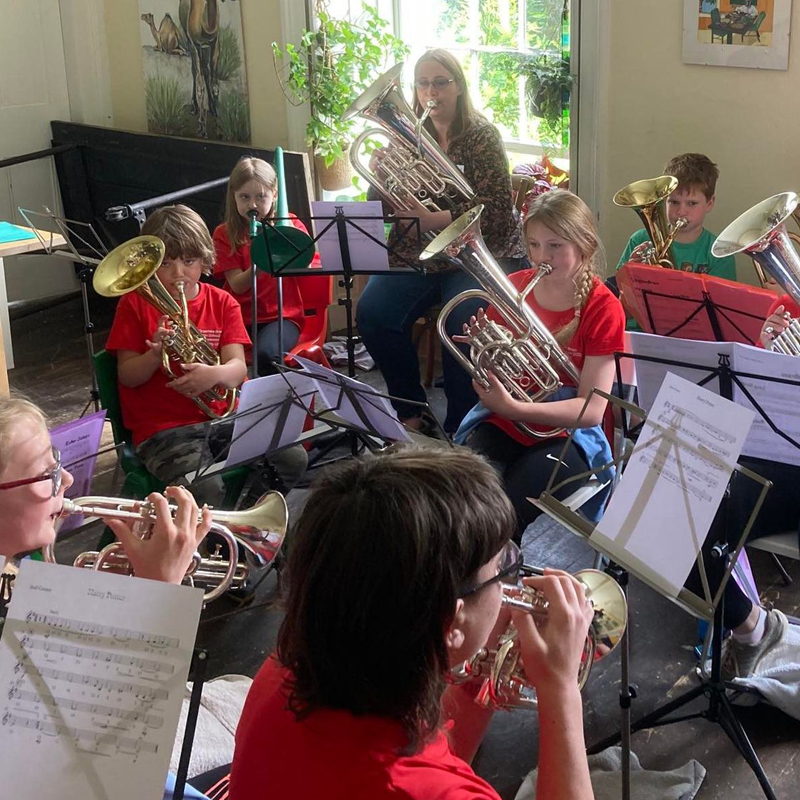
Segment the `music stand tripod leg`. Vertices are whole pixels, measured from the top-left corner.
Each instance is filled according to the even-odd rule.
[[[88,296],[88,284],[93,274],[92,269],[87,265],[83,263],[78,276],[81,288],[82,306],[84,318],[84,331],[90,367],[91,382],[90,397],[80,416],[84,416],[92,405],[96,413],[100,410],[100,398],[94,360],[95,352],[93,340],[94,324],[91,318]]]

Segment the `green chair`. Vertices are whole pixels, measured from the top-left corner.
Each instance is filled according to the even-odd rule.
[[[104,349],[94,355],[94,364],[101,405],[106,411],[106,415],[111,424],[114,441],[119,448],[119,461],[125,477],[121,491],[121,496],[136,499],[142,499],[154,491],[162,492],[166,485],[150,473],[135,452],[132,442],[132,435],[123,423],[121,406],[119,398],[116,357]],[[233,508],[249,473],[249,467],[243,466],[224,471],[222,478],[226,489],[222,507]]]
[[[766,11],[761,11],[758,15],[754,22],[752,26],[746,33],[742,35],[742,42],[744,42],[745,36],[749,36],[753,34],[757,35],[757,39],[760,43],[760,32],[759,30],[766,16]]]

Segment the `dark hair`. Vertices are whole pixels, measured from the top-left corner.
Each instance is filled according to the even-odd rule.
[[[684,153],[669,160],[664,169],[665,174],[678,178],[678,190],[690,190],[696,188],[702,191],[708,201],[715,195],[716,184],[719,177],[719,170],[716,164],[709,159],[706,155],[697,153]]]
[[[474,107],[469,92],[464,71],[458,59],[445,49],[437,48],[426,51],[417,61],[415,65],[415,78],[417,66],[426,61],[435,61],[452,75],[461,91],[456,103],[456,114],[450,129],[450,138],[454,139],[467,130],[478,121],[486,119]],[[413,104],[414,113],[419,117],[424,112],[415,88]],[[429,117],[425,123],[425,128],[435,137],[435,129],[432,121]]]
[[[213,267],[215,254],[214,247],[207,225],[197,212],[183,204],[160,207],[148,216],[141,230],[141,235],[154,235],[161,239],[165,246],[165,257],[169,259],[181,258],[185,259],[196,258],[202,262],[204,273],[210,274]]]
[[[292,673],[289,706],[300,718],[320,707],[344,709],[356,714],[373,714],[398,720],[407,732],[409,753],[436,730],[449,662],[445,638],[459,596],[474,583],[476,572],[500,550],[516,528],[515,512],[492,466],[467,448],[428,449],[404,448],[392,453],[358,459],[325,473],[314,485],[294,530],[288,564],[289,587],[286,614],[278,636],[277,657]]]

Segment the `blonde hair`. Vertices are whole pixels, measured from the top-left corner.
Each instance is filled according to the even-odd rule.
[[[4,474],[9,462],[8,444],[23,417],[33,422],[40,424],[43,429],[47,430],[47,420],[40,408],[30,401],[20,396],[13,396],[9,397],[0,397],[0,475]]]
[[[451,138],[455,138],[470,128],[475,122],[485,119],[474,107],[470,96],[464,71],[458,59],[447,50],[439,48],[426,51],[417,61],[415,65],[415,78],[418,65],[429,60],[436,62],[451,74],[461,92],[457,100],[455,118],[450,129]],[[413,108],[416,115],[420,117],[424,112],[415,87]],[[435,136],[435,129],[432,121],[429,117],[424,124],[427,131]]]
[[[226,194],[225,215],[224,220],[231,246],[231,254],[248,239],[248,224],[239,213],[236,204],[235,193],[245,184],[253,179],[270,191],[277,193],[277,173],[271,164],[259,158],[245,156],[241,158],[232,171],[229,180]],[[274,201],[269,213],[269,217],[274,213]]]
[[[211,274],[214,263],[214,247],[207,225],[198,213],[186,205],[179,204],[171,206],[165,206],[158,209],[147,218],[141,230],[141,235],[155,235],[165,243],[165,257],[169,259],[183,258],[182,259],[196,258],[201,260],[204,274]]]
[[[574,317],[568,324],[553,333],[561,345],[567,343],[575,333],[580,322],[580,317],[593,287],[595,278],[598,274],[598,261],[602,261],[603,250],[593,215],[587,205],[576,195],[564,189],[554,189],[535,198],[531,204],[523,222],[523,233],[526,233],[528,225],[535,221],[540,223],[562,238],[576,245],[582,254],[582,268],[574,279],[575,286]]]

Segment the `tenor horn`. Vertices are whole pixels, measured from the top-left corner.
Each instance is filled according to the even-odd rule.
[[[678,179],[673,176],[664,175],[657,178],[637,181],[629,184],[618,191],[612,199],[616,206],[633,209],[640,218],[652,244],[645,257],[644,263],[670,268],[676,268],[672,247],[675,236],[687,223],[686,219],[680,217],[673,226],[669,222],[666,207],[667,198],[674,192],[678,185]]]
[[[345,120],[360,116],[377,125],[366,130],[350,145],[349,156],[353,167],[398,213],[415,208],[415,200],[433,211],[452,209],[457,202],[472,202],[475,196],[474,190],[462,174],[422,125],[433,106],[429,106],[420,120],[403,96],[400,84],[402,62],[384,73],[353,102],[344,115]],[[360,158],[361,148],[366,139],[384,136],[389,142],[378,165],[374,170],[364,167]]]
[[[553,394],[563,385],[561,376],[568,376],[577,386],[580,374],[550,331],[525,300],[538,281],[553,269],[547,264],[540,265],[537,276],[521,292],[512,284],[487,248],[480,232],[480,217],[484,206],[478,205],[459,217],[433,240],[419,257],[423,261],[436,257],[443,253],[457,261],[483,288],[463,291],[444,305],[437,322],[437,330],[442,343],[480,385],[489,388],[488,373],[493,373],[513,397],[524,402],[538,402]],[[503,323],[487,319],[486,325],[470,337],[468,359],[446,333],[446,321],[458,304],[478,297],[496,309]],[[517,428],[534,438],[545,438],[563,432],[563,428],[542,432],[518,421]]]
[[[288,512],[284,496],[273,490],[264,495],[255,506],[243,511],[227,511],[212,509],[212,523],[209,533],[220,537],[227,545],[227,557],[221,556],[219,544],[207,557],[196,552],[184,578],[184,584],[205,586],[204,602],[209,604],[230,589],[241,588],[252,569],[269,566],[280,552],[288,526]],[[154,508],[150,502],[99,496],[64,499],[61,515],[65,517],[74,514],[133,522],[134,532],[143,539],[150,538],[156,517]],[[132,566],[120,542],[114,542],[101,550],[81,553],[74,561],[73,566],[133,575]],[[45,561],[56,563],[53,544],[42,549]],[[177,508],[176,504],[170,502],[169,507],[173,517]],[[241,549],[244,555],[244,561],[237,560]]]
[[[111,251],[97,266],[93,279],[94,290],[102,296],[117,298],[134,290],[170,320],[171,334],[162,342],[162,369],[173,379],[182,376],[178,364],[201,363],[214,366],[220,363],[219,355],[189,318],[187,301],[181,283],[177,284],[181,300],[174,300],[156,275],[165,255],[164,243],[156,236],[144,235],[131,239]],[[237,388],[214,387],[191,399],[209,418],[227,417],[235,408],[238,394]],[[220,415],[211,405],[218,402],[225,402],[225,410]]]
[[[758,267],[773,278],[796,303],[800,306],[800,257],[794,245],[799,237],[786,231],[786,222],[791,215],[797,219],[798,195],[794,192],[784,192],[770,197],[747,210],[725,228],[712,246],[711,252],[716,257],[723,257],[743,252],[750,256]],[[784,331],[773,339],[771,349],[777,352],[796,356],[800,355],[800,322],[795,318]]]
[[[537,708],[535,689],[525,674],[516,627],[510,622],[494,650],[483,648],[474,656],[452,670],[450,677],[452,682],[459,683],[475,680],[483,681],[475,701],[484,707],[509,709],[520,708]],[[574,577],[584,585],[586,598],[593,604],[594,613],[586,638],[576,679],[580,691],[584,688],[594,663],[613,652],[625,632],[627,621],[627,600],[619,584],[607,574],[593,569],[586,569],[575,573]],[[526,586],[503,586],[503,605],[527,611],[533,616],[538,627],[548,624],[548,602],[542,592]]]

